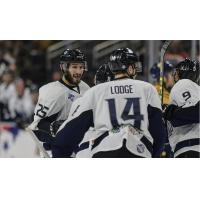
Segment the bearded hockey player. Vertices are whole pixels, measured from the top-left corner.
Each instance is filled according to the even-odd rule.
[[[175,68],[174,79],[176,83],[172,89],[170,95],[170,103],[169,107],[165,110],[164,116],[168,121],[169,142],[174,152],[174,157],[183,157],[187,158],[194,157],[200,157],[200,136],[199,113],[200,90],[199,85],[199,62],[190,60],[188,59],[184,59],[186,60],[179,62]]]
[[[78,98],[82,96],[89,87],[85,82],[81,81],[82,76],[84,72],[87,68],[87,64],[85,56],[81,51],[77,49],[73,50],[67,49],[60,57],[60,68],[63,75],[61,80],[49,83],[45,85],[39,89],[39,97],[38,102],[35,109],[34,120],[29,128],[33,131],[39,141],[43,143],[43,146],[46,151],[48,151],[49,155],[51,154],[51,145],[55,136],[55,134],[62,122],[68,118],[69,113],[72,103]]]
[[[75,104],[70,112],[69,118],[62,125],[57,133],[55,142],[52,149],[53,157],[69,157],[83,138],[89,127],[94,127],[94,140],[92,146],[92,153],[93,157],[158,157],[163,146],[165,137],[165,132],[162,120],[162,116],[161,105],[157,91],[151,84],[141,81],[131,79],[130,76],[134,76],[140,69],[138,63],[138,58],[134,52],[127,48],[122,49],[118,49],[111,54],[109,63],[110,69],[114,75],[114,80],[109,82],[103,83],[96,86],[87,91],[81,99]]]

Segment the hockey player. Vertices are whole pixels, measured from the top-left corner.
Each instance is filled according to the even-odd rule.
[[[55,136],[55,134],[62,122],[67,119],[72,103],[78,98],[82,96],[89,87],[85,82],[81,81],[82,76],[84,72],[87,68],[87,64],[85,56],[79,49],[71,50],[67,49],[60,57],[60,68],[63,75],[61,80],[49,83],[45,85],[39,89],[39,97],[38,102],[35,109],[34,121],[30,126],[30,128],[34,133],[37,137],[39,141],[43,142],[43,146],[45,150],[49,152],[49,156],[51,153],[51,145]]]
[[[199,83],[199,63],[195,61],[192,61],[188,59],[184,59],[186,60],[179,62],[175,68],[174,79],[176,83],[172,89],[170,95],[170,103],[169,107],[165,110],[164,117],[169,120],[168,125],[169,138],[170,144],[174,152],[174,157],[200,157],[200,136],[199,113],[199,109],[200,91],[198,83]]]
[[[114,75],[114,80],[109,82],[103,83],[93,87],[84,94],[79,101],[75,102],[73,108],[70,112],[69,118],[64,122],[57,133],[55,142],[52,149],[53,157],[69,157],[83,138],[89,127],[94,127],[94,140],[92,146],[92,153],[93,157],[158,157],[164,143],[165,134],[164,127],[162,123],[162,117],[161,104],[156,90],[151,84],[141,81],[130,79],[130,76],[134,76],[139,69],[138,66],[138,58],[132,50],[126,48],[124,49],[118,49],[111,54],[109,63],[110,69]]]

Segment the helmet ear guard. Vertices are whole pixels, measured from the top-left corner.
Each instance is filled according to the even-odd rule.
[[[86,61],[82,62],[84,63],[84,71],[88,71],[88,65]]]
[[[141,73],[142,71],[142,65],[140,61],[139,61],[134,64],[135,66],[135,68],[137,73]]]

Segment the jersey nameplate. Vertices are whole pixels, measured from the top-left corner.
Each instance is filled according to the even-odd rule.
[[[129,93],[133,93],[133,85],[122,85],[124,86],[120,85],[122,86],[112,86],[111,89],[111,94],[124,94],[127,93],[125,94]]]

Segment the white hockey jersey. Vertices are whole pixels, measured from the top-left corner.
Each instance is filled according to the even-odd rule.
[[[88,135],[92,138],[93,142],[92,149],[92,154],[102,151],[109,151],[121,148],[125,139],[127,148],[127,149],[134,154],[144,157],[152,157],[153,146],[159,148],[158,142],[160,139],[164,141],[164,135],[161,114],[161,104],[156,89],[150,84],[142,81],[129,79],[121,79],[97,85],[86,92],[82,98],[75,102],[70,112],[68,120],[62,124],[56,137],[55,148],[53,149],[54,153],[54,157],[68,156],[71,152],[82,140],[87,142],[89,140]],[[154,112],[159,114],[158,118],[155,113],[155,117],[154,124],[149,124],[150,117],[154,118]],[[89,127],[94,127],[94,130],[89,133],[87,132]],[[154,137],[157,143],[154,146]],[[129,130],[132,126],[134,130]]]
[[[67,85],[61,80],[59,81],[52,82],[43,86],[39,89],[39,97],[38,102],[35,108],[34,115],[34,120],[30,126],[29,127],[36,135],[39,140],[37,141],[42,145],[49,155],[51,158],[51,147],[49,146],[49,142],[51,143],[52,141],[49,134],[50,134],[50,124],[55,121],[63,120],[63,121],[67,119],[69,114],[70,109],[72,104],[75,100],[83,95],[89,88],[89,87],[85,82],[81,81],[78,87],[74,87],[72,88]]]
[[[72,104],[75,100],[83,95],[89,88],[89,87],[85,82],[81,81],[78,87],[71,88],[68,86],[62,81],[56,81],[47,84],[43,86],[39,89],[39,97],[38,102],[35,108],[34,115],[34,120],[30,127],[33,130],[38,130],[38,124],[42,119],[49,120],[50,118],[50,122],[61,120],[66,120],[68,117],[69,112]]]
[[[200,147],[199,143],[200,135],[200,124],[179,125],[177,124],[172,125],[169,121],[168,123],[168,127],[169,141],[173,151],[174,151],[174,157],[176,157],[180,154],[190,150],[196,151],[200,152]],[[177,82],[172,89],[170,94],[169,103],[172,104],[176,105],[179,107],[185,108],[187,107],[194,106],[200,99],[200,89],[199,85],[188,79],[182,79]]]

